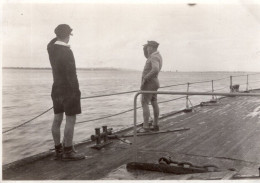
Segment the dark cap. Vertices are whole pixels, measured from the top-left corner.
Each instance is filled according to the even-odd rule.
[[[158,48],[159,45],[160,44],[155,41],[147,41],[147,44],[143,45],[144,46],[151,46],[157,48]]]
[[[66,24],[61,24],[57,26],[54,31],[55,33],[58,38],[64,38],[70,35],[73,35],[71,34],[72,30],[70,26]]]

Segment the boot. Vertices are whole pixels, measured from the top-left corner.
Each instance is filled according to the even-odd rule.
[[[55,153],[54,160],[61,160],[62,159],[63,149],[62,144],[58,144],[60,145],[55,146]]]
[[[85,159],[85,158],[84,154],[78,153],[77,153],[73,150],[72,146],[70,147],[64,147],[64,152],[62,156],[62,160],[65,161],[73,161]]]

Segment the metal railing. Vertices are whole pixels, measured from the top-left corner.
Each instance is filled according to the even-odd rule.
[[[134,135],[134,143],[133,143],[135,155],[135,161],[137,161],[137,97],[141,94],[155,94],[172,95],[184,95],[188,96],[193,95],[210,96],[227,96],[231,97],[238,96],[249,96],[256,97],[256,96],[260,97],[260,93],[230,93],[212,92],[181,92],[163,91],[140,91],[136,93],[134,97]]]
[[[187,85],[187,92],[189,92],[191,86],[196,84],[207,83],[211,83],[211,91],[207,91],[212,93],[212,99],[214,99],[215,95],[214,91],[219,91],[229,87],[230,91],[233,84],[233,78],[238,77],[247,77],[247,82],[239,85],[243,85],[246,84],[246,91],[250,90],[249,89],[249,83],[260,83],[260,80],[252,82],[249,82],[249,76],[255,75],[259,75],[260,73],[255,73],[253,74],[242,75],[238,75],[227,77],[221,78],[213,80],[199,81],[194,82],[182,83],[170,85],[168,85],[160,87],[161,88],[167,88],[172,87],[183,86]],[[127,94],[132,93],[138,92],[140,90],[131,90],[133,91],[128,91],[113,93],[100,95],[96,95],[92,96],[82,97],[81,100],[88,99],[104,97]],[[50,111],[53,107],[50,107],[50,108],[33,118],[23,123],[13,127],[10,127],[9,129],[2,132],[3,134],[12,131],[29,123]],[[93,119],[91,119],[84,121],[80,121],[75,124],[81,124],[83,123],[95,121],[108,118],[130,112],[134,110],[134,108],[130,109],[113,114],[108,115],[106,116]],[[215,84],[216,82],[221,80],[225,80],[226,79],[230,79],[230,86],[221,88],[215,88]],[[186,109],[190,109],[189,103],[192,105],[189,95],[185,95],[187,96],[171,99],[166,101],[158,102],[160,103],[164,103],[185,98],[186,98]],[[140,108],[142,107],[137,107]]]

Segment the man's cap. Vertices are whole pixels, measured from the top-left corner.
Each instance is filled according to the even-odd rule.
[[[158,48],[159,44],[158,42],[154,41],[147,41],[147,44],[143,45],[144,46],[151,46],[157,48]]]
[[[70,35],[72,35],[71,33],[73,29],[68,25],[66,24],[61,24],[57,26],[54,31],[57,37],[64,38]]]

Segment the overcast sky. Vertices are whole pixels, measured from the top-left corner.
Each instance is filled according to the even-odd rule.
[[[214,1],[214,3],[199,2],[194,6],[190,6],[186,3],[175,2],[161,3],[150,2],[145,4],[135,3],[103,3],[71,2],[55,4],[48,1],[40,1],[43,3],[21,3],[9,1],[2,5],[3,13],[3,37],[2,52],[3,56],[2,65],[6,67],[50,67],[46,48],[49,41],[55,36],[54,30],[57,25],[63,23],[69,24],[73,29],[73,36],[70,42],[76,61],[77,67],[110,67],[142,70],[146,60],[143,55],[142,46],[149,40],[155,40],[160,43],[159,50],[163,58],[163,70],[194,71],[260,71],[260,4],[255,1],[232,1],[232,3],[223,3],[226,1]]]

